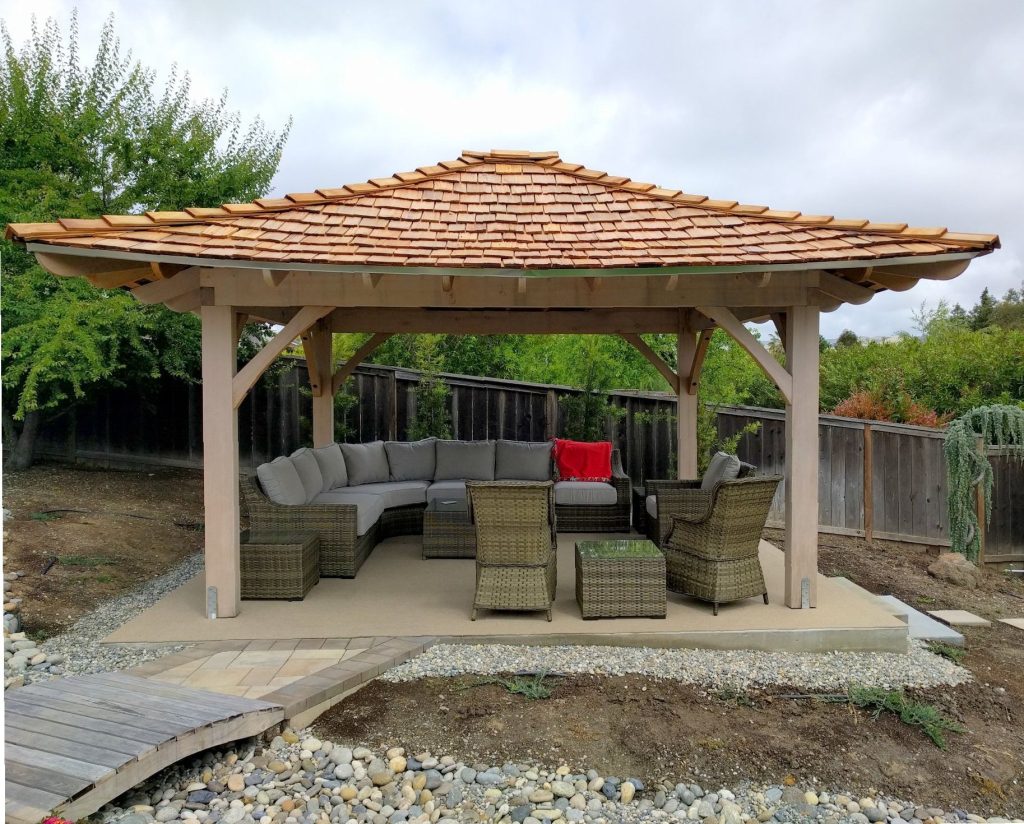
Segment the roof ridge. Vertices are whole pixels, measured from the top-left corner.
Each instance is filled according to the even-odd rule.
[[[63,218],[54,223],[11,223],[6,228],[6,238],[24,240],[131,231],[222,220],[333,203],[381,191],[412,187],[422,182],[457,173],[473,166],[491,163],[505,166],[510,173],[515,163],[541,167],[613,189],[628,191],[655,199],[688,205],[714,212],[737,215],[749,219],[775,221],[858,233],[862,232],[948,243],[998,247],[999,240],[996,234],[951,232],[945,227],[912,227],[905,223],[881,223],[859,218],[837,218],[832,215],[808,215],[796,210],[782,210],[730,200],[716,200],[706,196],[632,180],[562,160],[557,151],[492,149],[487,151],[464,150],[458,158],[386,177],[334,187],[319,188],[311,192],[287,194],[280,198],[259,198],[249,203],[225,203],[218,207],[191,207],[176,211],[150,211],[137,215],[112,215],[83,219]]]

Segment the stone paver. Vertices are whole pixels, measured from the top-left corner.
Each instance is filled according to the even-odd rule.
[[[928,613],[935,618],[949,625],[974,626],[990,626],[991,622],[983,618],[965,610],[933,610]]]
[[[1024,618],[1009,618],[1005,619],[1000,619],[1000,622],[1022,630],[1024,630]]]

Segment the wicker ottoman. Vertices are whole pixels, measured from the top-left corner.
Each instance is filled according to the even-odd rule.
[[[584,619],[612,617],[653,617],[664,618],[666,614],[666,576],[665,557],[651,541],[640,540],[581,541],[575,544],[576,589],[577,601]]]
[[[445,558],[476,558],[476,537],[475,526],[470,519],[467,502],[465,498],[443,500],[434,498],[428,503],[423,515],[422,559]]]
[[[319,538],[316,532],[266,532],[244,531],[241,537],[240,560],[241,598],[245,600],[267,599],[302,600],[309,591],[319,580]]]

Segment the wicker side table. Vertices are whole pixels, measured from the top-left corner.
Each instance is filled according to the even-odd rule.
[[[452,499],[441,499],[435,498],[428,502],[423,517],[422,559],[443,558],[476,558],[476,537],[475,526],[470,519],[466,498]]]
[[[268,599],[301,600],[319,580],[319,535],[314,532],[266,532],[244,531],[241,536],[240,557],[241,599],[246,600]]]
[[[653,543],[647,540],[578,541],[575,546],[576,590],[577,601],[584,619],[615,617],[653,617],[664,618],[666,614],[666,569],[664,556]]]

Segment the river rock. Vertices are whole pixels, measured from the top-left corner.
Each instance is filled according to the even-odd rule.
[[[962,554],[953,552],[947,552],[942,554],[928,568],[929,575],[952,584],[969,589],[974,589],[980,584],[983,574],[978,568]]]

